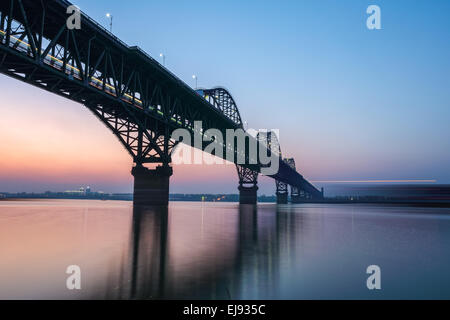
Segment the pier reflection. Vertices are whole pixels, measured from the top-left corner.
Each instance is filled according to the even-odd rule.
[[[151,298],[160,298],[164,297],[164,290],[167,266],[167,256],[168,211],[167,207],[134,207],[133,212],[130,253],[131,254],[131,287],[130,298],[134,299]]]
[[[183,215],[173,214],[166,207],[134,207],[133,213],[130,249],[131,256],[129,260],[131,274],[129,299],[177,299],[182,298],[211,299],[268,298],[277,296],[277,287],[279,283],[280,263],[280,252],[285,253],[294,260],[295,248],[289,248],[296,243],[295,230],[291,225],[295,220],[295,214],[281,210],[274,213],[272,207],[266,209],[251,205],[236,205],[224,207],[220,215],[210,213],[200,204],[197,212]]]

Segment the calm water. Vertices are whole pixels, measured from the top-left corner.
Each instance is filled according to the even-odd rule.
[[[54,200],[36,201],[0,201],[0,298],[53,299],[139,299],[178,298],[231,299],[394,298],[450,298],[450,209],[440,209],[382,206],[346,205],[285,205],[263,204],[256,207],[227,203],[171,203],[168,209],[135,209],[130,202]],[[382,290],[370,292],[366,286],[366,267],[374,264],[380,266]],[[66,268],[70,265],[81,266],[82,290],[66,290]]]

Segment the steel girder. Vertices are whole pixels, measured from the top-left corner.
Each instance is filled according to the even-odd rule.
[[[66,26],[65,6],[62,1],[7,0],[0,3],[0,39],[2,55],[0,57],[0,71],[12,77],[29,83],[67,98],[84,104],[103,122],[110,128],[131,155],[136,163],[160,162],[166,164],[170,162],[170,152],[175,143],[170,140],[170,134],[174,129],[182,127],[192,130],[195,121],[202,120],[204,129],[227,127],[227,123],[220,123],[226,116],[211,116],[213,109],[200,108],[189,103],[185,92],[180,92],[162,82],[157,70],[146,70],[140,62],[144,54],[138,47],[126,48],[119,43],[107,43],[108,34],[103,34],[105,30],[92,30],[89,25],[90,20],[84,19],[82,30],[69,30]]]
[[[242,187],[253,187],[257,186],[258,176],[258,172],[242,166],[238,165],[236,165],[237,170],[239,179],[239,185]]]
[[[237,126],[242,127],[243,123],[236,103],[229,91],[221,87],[210,89],[201,89],[196,91],[201,95],[212,105],[217,108],[228,118],[234,122]]]
[[[228,106],[224,108],[217,108],[137,47],[129,47],[86,15],[82,13],[81,30],[69,30],[66,26],[67,15],[66,10],[71,3],[64,0],[1,0],[0,5],[0,72],[12,77],[85,105],[104,123],[109,127],[137,163],[160,162],[167,164],[170,160],[170,152],[173,147],[170,137],[172,131],[178,128],[185,128],[194,133],[194,121],[202,121],[203,132],[211,128],[221,130],[225,134],[225,130],[241,128],[242,122],[235,102],[228,93],[220,90],[222,104]],[[315,196],[320,197],[321,193],[310,184],[298,173],[290,168],[280,159],[280,172],[270,177],[289,184],[301,186]],[[247,163],[242,165],[254,171],[260,171],[259,165],[251,165]]]
[[[267,146],[267,148],[272,151],[270,152],[274,152],[278,153],[280,159],[282,159],[282,155],[281,146],[277,136],[274,132],[270,131],[265,134],[258,134],[257,139],[262,143]],[[288,193],[288,184],[284,182],[277,179],[275,179],[276,191],[276,195],[287,195]]]
[[[283,160],[291,167],[291,168],[295,170],[296,168],[295,162],[294,158],[287,158]],[[291,197],[298,197],[300,194],[300,190],[296,187],[291,185]]]

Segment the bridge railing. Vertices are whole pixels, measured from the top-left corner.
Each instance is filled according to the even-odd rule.
[[[167,73],[180,84],[182,85],[194,94],[197,94],[194,89],[193,89],[183,81],[180,79],[172,72],[164,66],[142,49],[138,46],[130,46],[120,39],[107,29],[103,26],[97,22],[84,12],[80,10],[81,15],[87,20],[105,33],[115,41],[124,47],[129,50],[135,50],[151,61],[153,63],[157,64],[159,68],[163,70]],[[65,6],[73,5],[72,3],[66,0],[57,0]]]
[[[161,71],[165,73],[173,79],[176,83],[184,88],[188,92],[193,96],[199,96],[197,92],[194,89],[172,72],[153,58],[146,52],[138,46],[130,46],[121,40],[103,26],[97,22],[84,12],[80,10],[82,17],[89,21],[93,25],[98,28],[109,37],[116,42],[121,45],[124,49],[138,52],[142,57],[146,59],[151,63],[157,66]],[[63,6],[67,7],[73,4],[67,0],[55,0]],[[212,110],[219,112],[217,109],[202,97],[203,102],[209,105]]]
[[[103,26],[97,22],[84,12],[81,9],[80,11],[81,15],[86,19],[104,32],[110,36],[116,41],[122,45],[127,48],[129,48],[129,47],[125,42],[121,40]],[[68,7],[69,6],[73,5],[72,3],[66,0],[59,0],[59,2]]]

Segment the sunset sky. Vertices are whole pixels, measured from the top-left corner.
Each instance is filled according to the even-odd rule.
[[[312,1],[196,1],[133,1],[79,0],[74,3],[102,25],[109,25],[105,13],[111,12],[114,17],[114,33],[130,45],[138,45],[158,60],[161,52],[166,55],[166,66],[188,84],[193,85],[192,75],[197,74],[200,87],[225,86],[237,101],[242,116],[251,128],[279,129],[283,155],[295,158],[299,171],[312,181],[392,180],[435,180],[439,183],[450,183],[450,19],[450,2],[446,0],[421,1],[334,1],[330,0]],[[95,190],[110,192],[132,192],[131,158],[114,136],[83,106],[0,74],[0,192],[61,191],[89,185]],[[184,165],[174,167],[174,175],[171,180],[171,193],[237,193],[237,175],[233,166],[214,166]],[[379,4],[382,14],[382,30],[369,31],[366,26],[368,4]],[[274,194],[274,181],[265,177],[260,184],[261,193]]]

